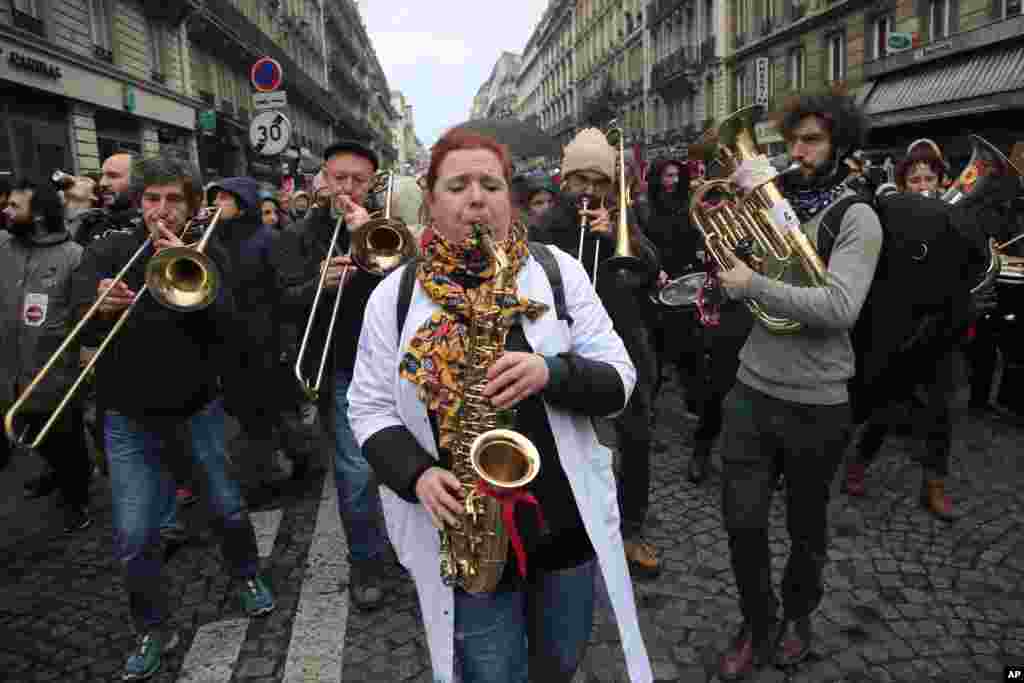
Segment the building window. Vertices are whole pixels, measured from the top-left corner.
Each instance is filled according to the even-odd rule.
[[[1003,18],[1009,18],[1018,15],[1022,13],[1022,0],[1003,0],[1002,6],[1003,8]]]
[[[163,67],[164,32],[162,28],[156,21],[151,19],[149,24],[151,67],[153,78],[159,82],[163,82],[166,77]]]
[[[743,67],[738,69],[735,75],[735,94],[736,110],[744,106],[745,85],[746,71],[745,67]]]
[[[13,6],[15,10],[41,20],[39,4],[39,0],[13,0]]]
[[[788,62],[788,71],[790,88],[794,90],[802,90],[805,86],[805,55],[803,47],[799,47],[789,51]]]
[[[91,27],[91,34],[93,45],[109,50],[111,49],[111,24],[108,4],[108,0],[89,0],[90,19]]]
[[[846,71],[845,36],[842,32],[831,35],[828,39],[828,81],[832,82],[844,80]]]
[[[930,7],[930,40],[933,41],[945,38],[949,33],[949,0],[931,0]]]
[[[876,18],[873,24],[872,36],[873,48],[873,55],[874,59],[880,59],[888,55],[888,38],[892,31],[893,19],[892,15],[887,15]]]

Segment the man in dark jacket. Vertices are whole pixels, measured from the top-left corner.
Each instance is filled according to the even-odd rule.
[[[82,248],[73,242],[64,226],[63,209],[55,188],[49,183],[22,181],[15,184],[4,210],[8,231],[0,234],[0,375],[0,407],[5,412],[25,389],[65,338],[73,324],[69,300],[72,274],[81,259]],[[81,410],[70,404],[39,448],[39,453],[49,465],[50,476],[34,481],[43,482],[46,490],[27,488],[28,493],[46,494],[54,487],[59,488],[65,508],[65,530],[69,532],[85,529],[92,523],[87,510],[91,468],[81,420]],[[27,442],[32,440],[69,389],[77,374],[77,346],[64,353],[24,405],[14,427],[18,437],[25,433]],[[4,436],[0,441],[0,462],[6,464],[10,456],[10,444]]]
[[[340,511],[349,546],[351,573],[348,590],[360,609],[378,608],[384,595],[379,582],[382,558],[390,556],[387,537],[381,526],[382,514],[377,484],[349,426],[347,394],[352,375],[365,306],[380,278],[357,269],[348,255],[352,232],[370,219],[364,205],[378,166],[377,156],[368,146],[355,141],[341,141],[327,148],[324,159],[325,193],[333,200],[333,206],[315,206],[304,219],[289,226],[282,234],[275,256],[281,302],[287,316],[300,321],[299,329],[304,330],[318,286],[324,259],[329,259],[325,288],[304,359],[303,376],[315,384],[325,343],[331,344],[325,373],[327,389],[319,395],[321,415],[331,424],[336,445],[334,466]],[[339,288],[343,297],[333,335],[327,340],[327,328]],[[327,252],[337,221],[344,221],[334,253]]]
[[[616,235],[607,206],[616,206],[618,196],[612,183],[617,154],[601,132],[595,129],[585,129],[565,149],[562,167],[565,191],[536,227],[531,236],[534,240],[555,245],[575,257],[580,251],[580,214],[585,214],[590,221],[590,230],[582,236],[582,263],[593,279],[597,277],[596,289],[637,369],[637,383],[627,408],[615,421],[621,464],[619,496],[622,512],[622,530],[627,558],[634,575],[652,578],[661,571],[655,551],[641,536],[649,502],[651,429],[650,421],[652,392],[656,375],[656,365],[650,331],[645,314],[648,293],[660,268],[657,251],[631,220],[630,247],[645,266],[645,272],[627,275],[611,271],[607,265],[616,248]],[[587,212],[576,209],[582,194],[590,199]],[[595,252],[600,261],[594,273]]]
[[[214,238],[204,252],[222,270],[222,283],[208,307],[189,311],[174,310],[159,303],[149,290],[139,297],[149,260],[162,250],[183,244],[178,236],[198,207],[200,188],[197,173],[178,161],[158,158],[139,161],[133,169],[145,225],[130,233],[115,232],[90,244],[73,279],[72,304],[81,311],[109,289],[108,295],[84,331],[97,344],[129,306],[135,306],[97,363],[98,401],[106,407],[104,430],[114,509],[115,555],[123,571],[131,612],[140,640],[126,664],[123,680],[139,680],[149,677],[160,667],[163,654],[178,641],[169,621],[170,602],[161,576],[163,563],[158,541],[168,499],[173,495],[174,482],[161,459],[160,446],[183,424],[187,430],[193,457],[202,465],[213,516],[211,523],[220,537],[222,554],[239,583],[242,606],[249,616],[268,614],[274,607],[274,598],[260,574],[255,535],[239,487],[226,473],[224,435],[225,417],[216,382],[235,327],[235,311],[227,255]],[[119,283],[111,280],[141,248],[141,254]]]
[[[274,322],[277,297],[275,275],[271,257],[276,237],[275,231],[261,222],[258,182],[250,177],[230,177],[222,180],[210,189],[214,194],[214,207],[221,210],[217,233],[230,258],[238,329],[238,342],[225,359],[223,374],[225,410],[238,419],[246,437],[248,446],[243,463],[238,463],[238,472],[259,485],[271,485],[289,478],[294,466],[274,448],[274,427],[280,408],[281,391],[275,388],[281,379]]]

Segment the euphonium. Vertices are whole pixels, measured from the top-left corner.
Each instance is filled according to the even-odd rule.
[[[737,195],[732,184],[726,180],[712,180],[703,184],[694,193],[690,203],[691,220],[702,233],[708,252],[722,271],[730,269],[731,265],[726,252],[735,252],[756,271],[767,277],[800,286],[820,287],[826,282],[826,268],[814,247],[802,232],[794,211],[773,181],[767,182],[743,197]],[[716,129],[710,129],[698,143],[712,156],[716,157],[729,176],[736,171],[742,162],[759,158],[768,159],[759,149],[753,128],[763,109],[759,104],[736,111]],[[771,332],[782,334],[793,333],[801,329],[802,323],[772,315],[754,300],[748,300],[746,304],[756,318]],[[711,192],[722,200],[712,205],[704,199]],[[791,166],[782,173],[797,171],[797,166]]]
[[[491,235],[488,227],[476,224],[473,231],[496,262],[495,285],[489,300],[477,302],[469,320],[466,362],[457,438],[451,448],[453,472],[463,486],[463,512],[457,526],[444,525],[441,531],[440,571],[444,584],[457,586],[470,593],[493,592],[502,576],[508,552],[509,537],[504,527],[501,504],[493,497],[482,492],[481,482],[497,492],[516,490],[527,485],[539,474],[540,458],[535,446],[525,437],[505,427],[513,423],[513,411],[498,411],[482,393],[487,383],[487,370],[504,352],[510,321],[503,317],[498,302],[503,297],[515,295],[515,274],[510,271],[505,253]]]

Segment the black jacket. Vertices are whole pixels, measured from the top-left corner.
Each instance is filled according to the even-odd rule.
[[[321,261],[328,256],[328,247],[335,225],[328,210],[319,208],[310,211],[306,218],[291,225],[281,234],[273,257],[285,328],[292,331],[283,343],[287,351],[289,366],[293,363],[311,308],[319,281]],[[354,267],[349,269],[345,282],[337,323],[331,341],[333,348],[325,375],[325,385],[335,369],[351,370],[354,366],[356,351],[366,305],[371,293],[381,279]],[[320,299],[320,306],[310,338],[304,367],[306,377],[310,377],[318,367],[335,298],[335,292],[325,290]],[[343,225],[335,255],[347,254],[350,243],[350,233]]]
[[[208,244],[206,252],[220,268],[223,277],[218,296],[212,305],[204,310],[186,313],[173,311],[160,305],[152,296],[145,293],[102,355],[96,366],[97,400],[102,405],[138,420],[162,423],[183,421],[207,405],[218,394],[218,381],[225,359],[235,341],[233,337],[235,311],[229,258],[214,237]],[[145,225],[130,232],[115,232],[92,242],[86,250],[81,265],[72,278],[72,304],[78,318],[96,300],[99,281],[115,276],[147,238]],[[118,318],[95,316],[85,328],[83,342],[87,346],[98,346]],[[126,274],[125,283],[137,293],[143,285],[146,265],[153,254],[151,245]]]
[[[597,292],[634,362],[639,364],[639,354],[648,353],[637,332],[647,325],[646,313],[650,308],[648,296],[660,267],[657,249],[638,229],[632,215],[630,215],[631,248],[648,266],[650,277],[636,279],[616,277],[604,266],[615,250],[615,237],[599,237],[592,233],[585,235],[583,250],[583,266],[593,279],[593,262],[595,250],[600,240]],[[531,234],[531,238],[542,243],[552,244],[574,256],[578,253],[580,232],[578,211],[569,195],[562,195]]]
[[[661,267],[672,279],[692,271],[697,259],[696,253],[704,244],[698,231],[690,225],[688,180],[685,163],[669,160],[658,160],[652,168],[647,202],[637,202],[637,215],[640,228],[657,249],[661,258]],[[661,173],[668,163],[673,163],[680,168],[680,179],[675,191],[667,197],[660,181]]]
[[[130,199],[126,197],[119,197],[109,209],[94,209],[87,212],[82,216],[73,235],[74,240],[79,244],[85,247],[111,230],[130,231],[139,228],[142,224],[141,212],[132,206]]]

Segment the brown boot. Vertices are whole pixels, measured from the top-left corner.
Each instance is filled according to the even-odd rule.
[[[944,480],[940,478],[930,478],[923,481],[920,499],[922,506],[939,519],[946,522],[952,522],[956,519],[950,497],[944,492]]]
[[[624,547],[626,558],[632,574],[638,579],[654,579],[660,574],[660,564],[653,546],[642,539],[634,539],[624,540]]]

